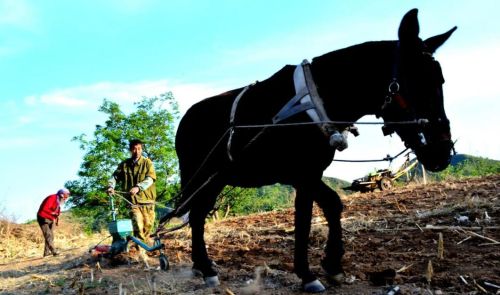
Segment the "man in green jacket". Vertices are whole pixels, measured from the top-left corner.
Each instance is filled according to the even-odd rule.
[[[129,149],[131,157],[120,163],[110,179],[109,180],[107,193],[114,193],[114,189],[117,183],[120,184],[123,191],[129,192],[126,197],[132,204],[130,214],[132,221],[135,236],[145,242],[150,242],[149,236],[153,227],[155,219],[155,211],[156,189],[155,185],[156,175],[153,163],[149,158],[142,156],[143,144],[141,140],[135,139],[129,142]]]

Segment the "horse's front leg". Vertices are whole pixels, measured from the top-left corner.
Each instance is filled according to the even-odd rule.
[[[295,241],[294,264],[294,270],[298,277],[302,279],[302,286],[305,291],[315,293],[324,291],[325,287],[321,283],[310,270],[308,260],[308,247],[311,224],[313,202],[312,189],[302,186],[300,187],[296,187],[295,212]]]
[[[341,283],[343,279],[344,275],[341,262],[344,252],[343,242],[342,238],[341,215],[343,209],[343,205],[338,194],[323,182],[321,181],[318,187],[318,192],[315,196],[315,200],[323,211],[329,227],[328,239],[325,251],[325,256],[321,263],[323,268],[335,283]]]

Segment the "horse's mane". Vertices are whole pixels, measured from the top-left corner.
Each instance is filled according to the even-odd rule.
[[[381,104],[378,99],[382,100],[387,86],[393,74],[393,65],[395,61],[396,45],[397,41],[371,41],[332,51],[312,59],[313,75],[321,96],[335,99],[324,102],[327,104],[336,104],[331,109],[333,117],[345,119],[343,109],[350,108],[350,97],[365,97],[364,103],[356,105],[356,109],[361,113],[373,113],[378,104]],[[360,89],[360,81],[364,82]],[[376,97],[377,101],[370,99]],[[370,89],[370,93],[365,92]]]
[[[319,56],[313,58],[313,63],[328,64],[329,67],[334,63],[352,63],[354,59],[361,61],[369,59],[384,57],[388,54],[393,54],[397,41],[370,41],[350,46],[329,52]]]

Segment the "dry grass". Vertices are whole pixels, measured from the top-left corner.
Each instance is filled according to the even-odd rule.
[[[452,294],[463,294],[481,288],[472,285],[475,280],[497,283],[498,245],[491,242],[488,238],[499,241],[498,229],[500,207],[499,176],[480,179],[468,179],[451,183],[432,183],[425,187],[409,186],[392,191],[342,196],[345,207],[342,220],[346,252],[344,262],[352,284],[330,289],[325,294],[377,294],[380,288],[369,285],[368,273],[390,268],[398,271],[397,281],[404,294],[425,294],[426,288],[448,291]],[[56,245],[64,249],[80,245],[81,249],[69,251],[58,258],[40,259],[27,263],[13,263],[0,267],[0,293],[17,294],[45,293],[52,294],[266,294],[299,294],[300,281],[293,273],[293,209],[207,222],[205,236],[210,257],[219,265],[222,286],[212,289],[206,288],[201,279],[193,276],[191,270],[191,232],[187,227],[167,235],[163,241],[172,269],[167,272],[158,270],[158,260],[151,258],[152,269],[146,269],[139,263],[113,266],[102,261],[100,265],[91,260],[84,246],[89,245],[91,238],[81,235],[81,228],[70,220],[63,218],[60,227],[56,228]],[[17,249],[11,250],[11,256],[7,257],[0,251],[0,262],[20,260],[27,255],[41,256],[43,240],[38,224],[20,225],[2,222],[0,228],[0,238],[11,241]],[[318,270],[328,231],[327,225],[320,209],[315,206],[310,241],[310,254],[311,266]],[[462,215],[469,217],[471,224],[462,224],[455,218]],[[0,240],[0,249],[11,245]],[[462,226],[468,230],[457,230]],[[438,237],[442,232],[442,243]]]
[[[0,264],[3,264],[20,260],[25,259],[42,257],[43,254],[44,240],[43,236],[37,221],[26,224],[18,224],[13,222],[4,216],[0,214]],[[84,233],[81,225],[74,221],[70,215],[63,213],[60,218],[59,225],[54,227],[54,243],[57,248],[64,252],[64,251],[89,245],[89,237]],[[93,241],[101,236],[94,236]]]

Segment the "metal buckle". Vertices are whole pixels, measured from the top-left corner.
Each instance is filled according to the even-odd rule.
[[[399,92],[400,86],[396,79],[394,78],[389,85],[388,89],[389,93],[393,94]]]

